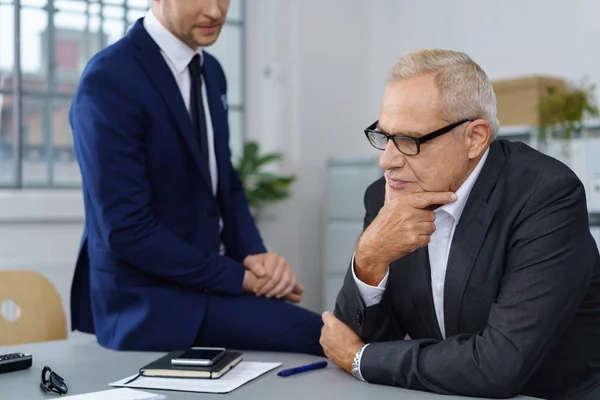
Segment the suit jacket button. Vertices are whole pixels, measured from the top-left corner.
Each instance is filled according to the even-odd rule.
[[[361,311],[359,310],[357,310],[355,317],[356,317],[356,321],[359,327],[360,325],[361,327],[363,320],[363,316]]]

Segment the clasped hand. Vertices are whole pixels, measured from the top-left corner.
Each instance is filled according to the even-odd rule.
[[[264,296],[268,298],[276,298],[285,300],[296,303],[300,303],[304,289],[296,280],[295,274],[290,266],[284,258],[275,253],[270,252],[268,253],[249,255],[244,259],[243,264],[247,270],[243,286],[244,291],[255,293],[260,296]]]

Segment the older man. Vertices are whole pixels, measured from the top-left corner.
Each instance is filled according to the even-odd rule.
[[[380,164],[385,171],[384,178],[373,183],[365,192],[365,224],[333,314],[324,313],[321,343],[326,355],[341,368],[368,382],[447,394],[488,397],[510,397],[519,393],[548,399],[600,398],[600,255],[589,230],[584,188],[573,172],[563,164],[523,144],[494,139],[498,131],[495,95],[486,73],[465,54],[446,50],[422,50],[404,56],[391,68],[389,84],[383,98],[379,120],[364,131],[372,146],[382,150]]]

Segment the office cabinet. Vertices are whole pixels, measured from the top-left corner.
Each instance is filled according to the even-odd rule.
[[[351,261],[356,242],[362,231],[364,215],[364,195],[366,188],[384,174],[378,165],[378,157],[373,158],[357,159],[342,158],[330,159],[327,165],[325,184],[325,202],[323,223],[324,239],[322,256],[323,274],[322,290],[323,310],[333,310],[336,298]]]

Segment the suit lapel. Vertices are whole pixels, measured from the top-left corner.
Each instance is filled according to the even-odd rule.
[[[505,158],[498,142],[493,142],[486,162],[472,190],[454,234],[448,259],[444,295],[444,313],[446,338],[459,333],[460,312],[465,291],[478,254],[497,208],[497,203],[488,198],[505,164]]]
[[[431,284],[430,262],[427,248],[419,248],[403,258],[408,264],[410,270],[411,282],[413,286],[411,291],[412,295],[413,306],[416,311],[416,315],[428,336],[432,336],[439,340],[443,339],[441,333],[435,312]]]
[[[190,116],[188,113],[180,91],[172,72],[169,68],[160,52],[160,49],[148,34],[142,24],[140,19],[131,29],[128,36],[137,49],[136,57],[140,62],[143,68],[159,91],[162,95],[166,105],[176,122],[178,128],[189,148],[198,167],[202,173],[205,183],[210,189],[210,175],[208,171],[201,161],[201,156],[198,142]]]

